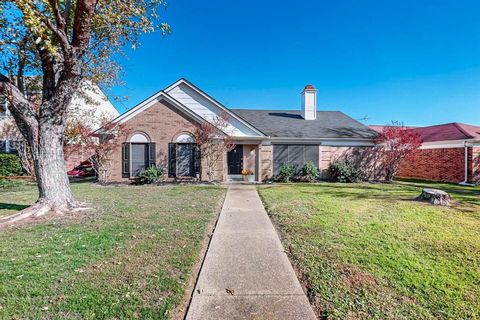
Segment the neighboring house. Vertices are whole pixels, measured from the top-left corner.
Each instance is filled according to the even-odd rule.
[[[424,127],[409,127],[421,137],[423,142],[419,151],[415,156],[407,159],[402,163],[397,176],[403,178],[412,178],[424,180],[438,181],[458,183],[478,183],[480,180],[480,126],[476,126],[459,123],[450,123]],[[378,132],[381,132],[384,126],[376,126],[369,126]]]
[[[363,149],[371,149],[377,133],[361,123],[338,111],[317,110],[317,90],[311,85],[306,86],[301,95],[302,106],[301,110],[255,110],[229,109],[185,79],[181,79],[153,95],[113,121],[126,125],[129,135],[113,157],[113,169],[110,176],[114,180],[131,179],[138,175],[142,169],[153,164],[166,166],[169,178],[179,178],[200,176],[203,181],[207,179],[205,164],[197,150],[194,132],[198,125],[206,121],[212,122],[220,113],[225,113],[229,116],[227,132],[235,145],[234,149],[224,154],[214,174],[215,180],[223,181],[242,180],[241,169],[253,170],[256,181],[263,181],[278,173],[281,163],[293,163],[300,169],[306,161],[312,161],[324,175],[331,161],[342,155],[359,153]]]
[[[82,84],[82,89],[74,95],[68,109],[68,121],[76,120],[80,121],[93,130],[100,126],[102,118],[111,119],[118,117],[119,113],[114,107],[99,87],[87,81]],[[0,153],[15,153],[15,142],[22,138],[18,132],[6,129],[10,126],[14,125],[14,120],[8,108],[8,103],[6,98],[0,95]],[[88,159],[91,155],[87,147],[69,156],[66,160],[66,167],[70,168],[76,165],[81,161]],[[38,91],[29,92],[29,97],[38,94]]]

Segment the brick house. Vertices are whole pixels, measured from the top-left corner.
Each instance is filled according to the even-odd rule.
[[[421,137],[423,142],[418,152],[413,156],[403,161],[398,172],[397,177],[445,182],[462,183],[476,183],[480,182],[480,127],[461,123],[449,123],[445,124],[423,127],[412,127],[411,129]],[[382,132],[383,126],[369,126],[378,132]]]
[[[228,114],[228,134],[235,145],[234,149],[223,154],[214,173],[214,179],[220,181],[231,181],[244,179],[241,174],[242,169],[252,170],[255,182],[270,178],[278,172],[281,163],[291,163],[301,168],[306,161],[312,161],[324,175],[330,163],[341,155],[357,153],[364,149],[372,149],[377,133],[361,123],[338,111],[317,110],[317,90],[311,85],[306,86],[301,94],[301,110],[285,110],[229,109],[185,79],[181,79],[153,95],[113,121],[125,126],[129,135],[122,140],[118,149],[112,156],[113,165],[109,175],[111,180],[118,181],[135,178],[143,168],[154,164],[165,167],[169,178],[198,177],[203,180],[208,180],[205,168],[205,164],[195,140],[194,131],[197,126],[206,121],[210,122],[221,113]]]

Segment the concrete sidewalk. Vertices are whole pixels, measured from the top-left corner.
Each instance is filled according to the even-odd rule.
[[[246,185],[230,185],[227,194],[224,205],[202,268],[186,318],[190,320],[207,319],[300,319],[307,320],[316,318],[281,244],[277,234],[266,212],[254,186]]]

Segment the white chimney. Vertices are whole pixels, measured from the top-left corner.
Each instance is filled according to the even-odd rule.
[[[315,120],[316,118],[317,113],[316,108],[316,98],[317,90],[312,86],[314,85],[308,84],[310,85],[305,86],[304,90],[303,90],[301,95],[302,97],[302,114],[304,119],[307,120]]]

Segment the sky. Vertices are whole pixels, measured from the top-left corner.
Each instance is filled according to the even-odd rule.
[[[300,94],[305,84],[313,84],[318,91],[317,110],[339,110],[366,124],[385,124],[395,120],[408,125],[430,125],[452,122],[461,122],[480,125],[480,1],[441,0],[315,1],[206,1],[170,0],[162,18],[171,25],[172,33],[164,38],[159,33],[142,36],[140,47],[135,50],[127,50],[128,59],[122,61],[125,70],[124,85],[111,88],[107,93],[111,97],[129,97],[123,101],[111,100],[119,111],[123,112],[182,77],[186,78],[227,107],[257,109],[300,109]]]

